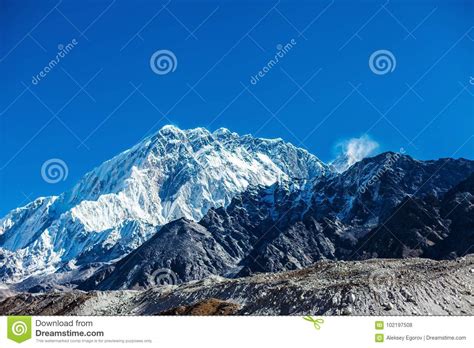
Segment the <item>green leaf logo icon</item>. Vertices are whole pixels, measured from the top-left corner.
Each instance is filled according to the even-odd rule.
[[[30,316],[11,316],[7,318],[7,338],[18,343],[21,343],[31,338],[32,336],[32,320]]]

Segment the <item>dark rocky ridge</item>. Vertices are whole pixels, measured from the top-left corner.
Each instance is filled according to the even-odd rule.
[[[366,257],[426,257],[435,259],[452,258],[472,253],[474,246],[474,174],[470,176],[453,187],[441,198],[430,194],[423,197],[407,198],[398,206],[394,210],[391,216],[380,226],[373,230],[359,241],[359,248]]]
[[[211,209],[199,223],[181,219],[166,225],[144,244],[115,264],[106,266],[92,277],[79,285],[82,290],[104,290],[146,288],[156,283],[156,272],[169,271],[172,275],[172,281],[180,283],[216,275],[231,277],[252,275],[257,272],[278,272],[306,267],[321,259],[352,260],[374,257],[399,258],[422,256],[439,259],[458,257],[467,254],[473,242],[473,230],[474,212],[472,208],[474,161],[443,159],[436,161],[417,161],[408,156],[387,153],[356,163],[341,175],[324,177],[314,185],[306,182],[282,183],[267,187],[253,187],[236,197],[227,208]]]

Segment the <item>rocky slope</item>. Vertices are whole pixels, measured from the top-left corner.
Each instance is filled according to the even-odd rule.
[[[378,257],[401,258],[422,256],[436,259],[453,258],[474,252],[474,174],[470,176],[450,189],[444,196],[438,197],[432,194],[421,197],[413,197],[407,196],[398,206],[394,208],[391,215],[378,227],[373,230],[360,240],[358,245],[359,253],[367,257]]]
[[[57,197],[41,198],[25,206],[14,210],[0,220],[0,282],[5,283],[18,283],[30,278],[28,286],[32,285],[32,279],[48,277],[55,273],[64,273],[64,277],[70,278],[72,273],[120,258],[135,249],[154,234],[158,227],[182,217],[192,220],[200,220],[210,208],[227,206],[235,195],[245,190],[252,185],[270,185],[280,180],[313,180],[330,173],[329,168],[313,155],[279,139],[261,139],[248,136],[240,136],[225,129],[219,129],[212,133],[202,128],[182,130],[172,126],[166,126],[157,133],[101,165],[86,175],[69,191]]]
[[[166,225],[148,241],[118,262],[105,266],[90,278],[78,285],[81,290],[93,290],[142,289],[154,284],[154,272],[165,269],[174,272],[177,283],[201,279],[213,274],[228,277],[245,276],[260,272],[278,272],[306,267],[321,259],[352,260],[381,257],[386,258],[426,257],[438,259],[452,258],[466,255],[474,244],[473,175],[448,189],[455,176],[443,183],[431,183],[429,179],[418,181],[412,178],[410,187],[396,189],[399,183],[385,172],[369,198],[351,195],[351,207],[362,207],[377,202],[382,206],[367,218],[358,208],[353,208],[353,220],[347,220],[352,211],[346,208],[347,198],[336,206],[337,195],[345,190],[348,181],[336,178],[330,179],[332,192],[326,192],[332,204],[331,213],[321,214],[321,210],[328,209],[328,205],[315,198],[323,188],[308,187],[308,183],[300,184],[277,183],[269,187],[253,187],[235,197],[226,208],[212,209],[198,222],[180,219]],[[427,175],[434,176],[432,171],[446,162],[425,164],[408,158],[399,161],[417,162],[410,165],[412,177]],[[378,157],[365,160],[366,166],[373,168]],[[349,177],[353,176],[352,170],[360,171],[357,164],[342,175]],[[347,213],[339,218],[336,211],[345,209]],[[318,187],[327,179],[323,178],[314,186]],[[465,161],[461,161],[458,167],[460,172]],[[432,189],[423,191],[422,184]]]
[[[348,262],[340,261],[320,261],[311,266],[301,270],[269,274],[257,274],[246,278],[228,279],[214,276],[185,284],[154,287],[141,291],[54,292],[43,294],[19,294],[0,301],[0,313],[6,315],[17,314],[40,315],[202,315],[216,314],[243,315],[442,315],[474,315],[474,255],[454,260],[435,261],[415,258],[403,260],[381,259]]]

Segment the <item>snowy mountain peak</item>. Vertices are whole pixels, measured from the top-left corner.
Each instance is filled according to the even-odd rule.
[[[279,181],[294,179],[315,180],[330,173],[330,169],[315,156],[280,139],[275,140],[256,138],[249,135],[241,136],[222,128],[212,133],[204,128],[183,130],[171,125],[167,125],[128,150],[105,162],[87,174],[70,190],[44,204],[28,205],[21,214],[9,214],[10,218],[1,220],[2,235],[0,241],[0,251],[9,255],[0,262],[0,266],[10,271],[1,273],[9,281],[18,281],[28,276],[56,270],[61,264],[72,261],[78,264],[90,262],[101,262],[121,257],[148,239],[160,226],[182,217],[197,221],[211,208],[227,206],[236,195],[244,191],[250,186],[267,186]],[[17,235],[26,228],[29,234],[28,243]]]
[[[219,136],[223,136],[230,135],[230,134],[237,135],[237,133],[232,133],[229,129],[222,127],[220,128],[219,128],[213,132],[213,135],[219,137]]]
[[[164,125],[159,131],[159,133],[164,133],[168,132],[173,133],[183,133],[183,131],[177,127],[173,125]]]

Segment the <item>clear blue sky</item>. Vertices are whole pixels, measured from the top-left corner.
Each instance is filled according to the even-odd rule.
[[[472,1],[392,1],[388,3],[373,1],[246,2],[242,1],[172,1],[163,9],[165,2],[112,0],[94,1],[24,1],[0,0],[0,65],[1,83],[0,108],[0,215],[36,197],[60,193],[69,188],[87,171],[139,141],[144,136],[168,123],[184,128],[203,126],[212,129],[226,127],[241,134],[250,133],[263,137],[279,137],[308,149],[325,161],[333,159],[336,143],[366,134],[381,145],[379,151],[404,149],[415,158],[428,159],[451,156],[473,158],[474,139],[473,102],[474,86],[468,82],[474,74],[474,29],[474,6]],[[56,184],[48,184],[41,177],[40,170],[43,163],[50,158],[60,158],[68,164],[69,178]],[[152,53],[162,49],[172,50],[178,61],[176,70],[165,75],[157,75],[151,70],[149,62]],[[391,51],[396,59],[396,69],[384,75],[373,74],[368,63],[370,55],[381,48]],[[278,45],[284,45],[294,39],[297,44],[255,85],[250,84],[250,77],[258,73],[276,53]],[[32,85],[32,79],[57,55],[58,45],[65,45],[74,39],[78,43],[38,84]],[[165,120],[155,107],[165,113],[171,109]],[[97,76],[81,92],[83,86],[98,72]]]

